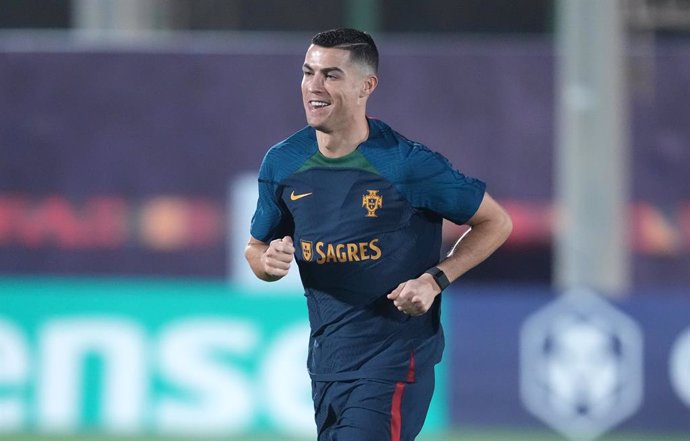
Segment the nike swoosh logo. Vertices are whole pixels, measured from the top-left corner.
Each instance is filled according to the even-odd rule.
[[[289,198],[293,201],[295,201],[310,195],[312,195],[312,193],[311,192],[302,194],[295,194],[293,190]]]

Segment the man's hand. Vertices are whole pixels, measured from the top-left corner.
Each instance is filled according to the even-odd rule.
[[[275,239],[268,244],[251,237],[245,251],[245,255],[253,272],[261,279],[267,281],[276,281],[288,274],[291,263],[294,258],[295,249],[293,245],[293,241],[290,236],[286,236],[281,239]]]
[[[293,245],[293,241],[290,236],[286,236],[281,239],[276,239],[270,242],[268,247],[261,259],[263,266],[264,272],[271,277],[281,278],[288,274],[291,263],[294,258],[295,249]]]
[[[440,293],[440,289],[430,274],[425,273],[417,279],[412,279],[402,283],[390,293],[386,297],[392,300],[397,309],[406,314],[413,316],[421,315],[427,312],[431,307],[436,296]]]

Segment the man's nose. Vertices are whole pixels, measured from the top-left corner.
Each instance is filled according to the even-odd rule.
[[[315,92],[322,91],[323,89],[323,84],[324,80],[323,76],[317,74],[312,76],[308,83],[308,90],[311,92]]]

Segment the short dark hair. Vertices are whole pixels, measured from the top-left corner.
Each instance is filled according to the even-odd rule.
[[[375,73],[378,71],[378,51],[373,39],[368,33],[354,29],[348,28],[340,28],[321,32],[315,35],[312,39],[312,44],[323,47],[343,49],[349,51],[352,61],[362,63],[372,68]]]

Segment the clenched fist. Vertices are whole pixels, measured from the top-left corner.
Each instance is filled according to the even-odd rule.
[[[398,310],[406,314],[413,316],[421,315],[427,312],[431,307],[435,298],[441,291],[433,280],[430,275],[425,273],[418,278],[409,280],[398,285],[392,292],[387,295],[387,299],[392,300]]]
[[[281,239],[276,239],[270,242],[268,247],[261,257],[261,260],[264,272],[268,275],[272,277],[280,278],[287,275],[294,257],[295,249],[293,245],[293,241],[290,236],[286,236]]]

